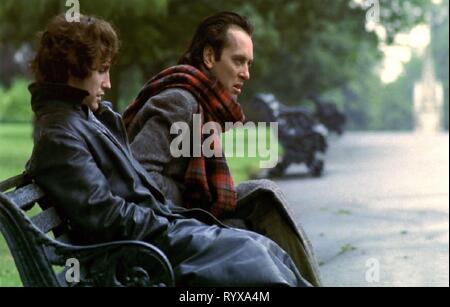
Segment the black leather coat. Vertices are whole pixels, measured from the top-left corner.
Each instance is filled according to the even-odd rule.
[[[80,244],[97,243],[106,241],[131,239],[151,242],[163,250],[174,268],[177,283],[183,285],[226,285],[233,286],[254,285],[258,286],[275,285],[296,286],[307,285],[288,255],[274,242],[253,232],[229,228],[222,225],[211,215],[199,209],[187,210],[176,206],[166,200],[147,173],[132,156],[120,115],[112,111],[107,103],[102,103],[94,115],[82,102],[87,92],[61,84],[35,83],[30,86],[32,108],[36,115],[38,132],[32,156],[27,166],[27,171],[49,196],[62,216],[67,219],[72,236]]]

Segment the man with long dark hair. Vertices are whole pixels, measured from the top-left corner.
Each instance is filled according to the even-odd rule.
[[[179,122],[188,124],[190,134],[187,139],[205,141],[202,124],[214,122],[224,132],[228,122],[233,124],[245,121],[244,113],[237,99],[250,75],[250,67],[253,61],[252,25],[245,18],[233,12],[220,12],[205,19],[200,23],[188,48],[179,61],[179,65],[164,70],[147,82],[134,101],[123,114],[131,144],[133,154],[155,180],[164,194],[174,202],[188,208],[200,208],[210,212],[227,224],[233,226],[254,231],[268,236],[288,252],[305,278],[314,285],[320,284],[317,266],[311,247],[304,232],[292,219],[287,204],[281,191],[274,183],[268,180],[254,180],[245,182],[236,187],[220,145],[219,134],[214,132],[207,138],[212,140],[214,156],[194,155],[178,157],[172,156],[173,142],[176,136],[170,132]],[[196,144],[191,145],[191,153]]]

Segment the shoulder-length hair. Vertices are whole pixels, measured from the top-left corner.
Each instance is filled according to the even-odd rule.
[[[187,64],[200,69],[203,64],[203,52],[205,47],[209,46],[213,49],[215,58],[218,62],[220,60],[222,52],[227,43],[227,32],[230,27],[235,26],[241,29],[251,36],[254,29],[247,19],[233,12],[220,12],[205,19],[201,22],[197,29],[188,49],[179,60],[178,64]]]
[[[117,55],[120,44],[117,34],[110,23],[101,19],[82,15],[79,22],[68,22],[63,14],[54,17],[49,23],[44,31],[39,34],[39,42],[36,55],[31,63],[31,67],[37,82],[67,83],[70,76],[82,79],[89,77],[92,70],[97,70],[106,62],[112,63]]]

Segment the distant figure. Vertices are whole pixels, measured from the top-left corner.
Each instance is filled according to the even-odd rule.
[[[283,148],[284,153],[281,161],[269,173],[270,176],[281,176],[291,163],[305,163],[313,176],[317,177],[322,174],[324,166],[324,155],[327,148],[327,129],[321,124],[317,123],[313,115],[307,109],[300,107],[288,107],[280,103],[273,94],[258,94],[251,102],[263,107],[270,122],[278,122],[279,126],[279,141]]]
[[[345,115],[337,109],[336,105],[330,102],[326,102],[315,93],[312,92],[307,95],[306,99],[307,98],[314,102],[316,109],[315,114],[314,114],[319,121],[326,126],[328,130],[336,133],[340,136],[343,132],[343,130],[346,120]]]

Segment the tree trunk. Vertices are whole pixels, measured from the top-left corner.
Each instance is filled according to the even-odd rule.
[[[120,88],[121,74],[121,70],[120,68],[116,66],[117,67],[113,67],[110,74],[111,84],[111,89],[107,92],[106,99],[112,103],[113,107],[114,110],[118,111],[119,109]]]
[[[0,72],[1,70],[0,79],[0,85],[4,85],[7,89],[11,86],[13,79],[18,73],[17,65],[14,61],[15,48],[11,45],[7,44],[0,44]]]

